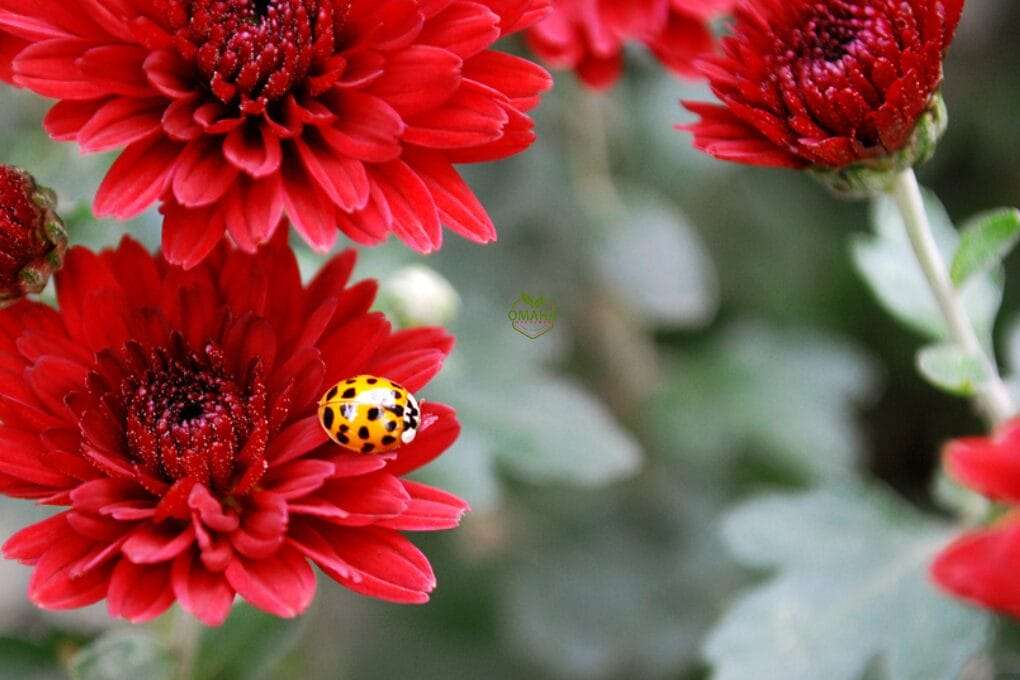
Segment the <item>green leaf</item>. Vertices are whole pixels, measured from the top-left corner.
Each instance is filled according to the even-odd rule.
[[[929,580],[927,569],[934,555],[952,539],[957,529],[923,515],[888,491],[847,485],[798,496],[779,496],[753,501],[732,513],[725,523],[724,536],[733,553],[747,566],[776,570],[774,578],[737,601],[705,643],[705,654],[715,668],[714,680],[858,680],[877,658],[889,680],[956,680],[965,664],[989,641],[991,616],[941,594]]]
[[[852,256],[856,267],[877,299],[894,317],[923,335],[938,340],[947,339],[948,335],[943,317],[912,250],[903,221],[893,200],[883,196],[874,202],[873,217],[874,235],[858,236],[852,243]],[[1001,271],[991,268],[970,278],[960,289],[964,306],[979,336],[986,345],[990,346],[992,330],[1002,301],[1003,279]],[[935,240],[948,268],[951,253],[955,253],[960,239],[945,209],[933,194],[925,192],[925,201]]]
[[[646,431],[662,433],[662,450],[673,451],[678,458],[707,466],[730,464],[738,454],[749,451],[767,465],[791,471],[799,478],[826,479],[852,472],[863,446],[857,426],[857,408],[875,393],[876,373],[871,361],[852,346],[836,338],[813,332],[777,331],[763,325],[745,324],[733,327],[698,351],[677,355],[669,365],[665,390],[655,394],[648,405]]]
[[[633,192],[628,196],[626,213],[606,226],[604,239],[598,240],[595,258],[604,282],[613,289],[617,297],[636,317],[664,327],[677,328],[700,328],[711,322],[719,308],[719,286],[715,268],[697,232],[675,209],[653,196]]]
[[[920,373],[934,386],[952,394],[965,397],[973,396],[977,388],[989,378],[984,365],[980,359],[959,349],[956,345],[941,344],[924,347],[917,355],[917,366]]]
[[[538,483],[567,483],[588,486],[601,486],[636,473],[642,461],[641,451],[634,439],[619,426],[604,405],[573,383],[552,375],[523,372],[513,380],[498,382],[496,389],[441,377],[430,390],[439,400],[457,404],[459,417],[464,427],[464,436],[453,448],[423,472],[427,479],[440,478],[455,492],[465,494],[474,507],[482,491],[494,485],[483,480],[481,490],[475,486],[482,467],[492,474],[496,465],[519,478]],[[482,498],[481,507],[491,507],[491,503]]]
[[[595,500],[574,493],[563,500],[572,516],[564,526],[544,525],[538,517],[528,518],[529,524],[540,528],[532,539],[517,544],[518,557],[507,573],[508,588],[501,600],[500,623],[507,629],[516,648],[532,663],[547,671],[539,677],[585,680],[606,680],[626,678],[680,678],[679,668],[700,663],[700,642],[718,617],[718,603],[727,600],[737,583],[744,583],[743,571],[729,559],[715,529],[721,504],[718,484],[693,484],[687,479],[682,494],[675,493],[675,480],[662,479],[660,484],[626,492],[621,488],[601,492]]]
[[[66,679],[66,674],[60,661],[68,656],[85,641],[80,634],[72,634],[60,631],[52,631],[41,639],[30,639],[8,635],[0,637],[0,680],[49,680]]]
[[[1002,260],[1020,240],[1020,211],[1012,208],[1005,208],[980,214],[967,222],[962,229],[960,244],[952,263],[951,274],[954,285],[961,286],[972,276],[1000,265]]]
[[[492,510],[498,502],[498,470],[508,471],[517,478],[537,483],[565,483],[586,486],[602,486],[634,474],[643,462],[642,450],[636,441],[616,420],[612,411],[596,396],[547,367],[560,350],[566,329],[558,327],[535,342],[515,333],[506,317],[509,302],[497,303],[465,295],[465,310],[453,328],[461,341],[441,373],[419,396],[456,406],[463,429],[462,436],[449,451],[420,472],[423,478],[465,497],[477,511]]]
[[[160,641],[143,629],[125,629],[108,632],[76,654],[71,662],[70,673],[74,680],[172,680],[177,677],[177,660],[171,650]]]
[[[978,525],[985,521],[995,509],[995,503],[979,493],[964,486],[955,480],[943,469],[936,473],[935,478],[930,486],[932,499],[938,507],[961,519],[964,523]]]
[[[305,619],[287,620],[264,613],[245,604],[240,604],[234,608],[228,621],[222,627],[206,629],[203,633],[194,665],[193,680],[260,680],[278,677],[274,672],[299,641]]]

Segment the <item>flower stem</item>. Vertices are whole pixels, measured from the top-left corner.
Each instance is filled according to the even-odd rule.
[[[191,680],[193,673],[193,668],[202,630],[201,626],[196,619],[187,612],[179,605],[172,614],[171,625],[169,632],[170,644],[177,654],[179,664],[178,673],[178,680]]]
[[[951,338],[962,351],[980,361],[986,376],[985,382],[979,386],[976,401],[978,407],[994,426],[1014,416],[1015,408],[1011,396],[998,371],[995,361],[984,349],[964,308],[958,292],[952,283],[948,270],[935,241],[918,182],[913,169],[908,168],[897,176],[890,190],[903,218],[912,247],[944,318]]]

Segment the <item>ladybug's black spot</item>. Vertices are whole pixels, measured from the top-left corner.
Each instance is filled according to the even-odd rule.
[[[352,378],[347,380],[346,379],[346,384],[351,385],[349,384],[354,384],[356,383],[356,379]]]
[[[397,416],[401,418],[404,414],[404,407],[400,405],[396,405],[388,409]]]
[[[334,387],[330,389],[326,396],[326,401],[332,401],[337,397],[338,393],[338,386],[334,386]]]
[[[375,378],[369,378],[366,380],[367,384],[373,385],[377,384],[378,380]]]
[[[396,388],[399,390],[404,390],[404,388],[401,384],[393,382],[391,384]]]
[[[378,408],[374,407],[369,409],[367,413],[367,417],[369,421],[374,421],[378,419],[380,412]]]
[[[363,440],[367,440],[370,435],[368,428],[365,426],[361,426],[358,432],[358,436]]]
[[[382,440],[383,445],[389,446],[396,442],[396,438],[390,435],[385,435]]]
[[[396,430],[397,426],[397,421],[393,420],[389,420],[386,425],[386,429],[388,432],[392,432]]]
[[[343,393],[342,398],[346,399],[350,399],[355,397],[356,393],[356,388],[349,388]]]
[[[341,444],[346,445],[350,443],[349,439],[346,435],[340,434],[337,437],[337,439]]]
[[[400,391],[396,390],[393,391],[394,398],[398,400],[402,398],[402,395]]]
[[[367,443],[362,446],[361,452],[366,454],[370,453],[374,450],[375,446],[371,443]]]
[[[336,414],[332,408],[325,408],[322,413],[322,423],[326,430],[332,432],[334,421],[335,423]]]
[[[341,424],[340,428],[340,432],[344,433],[348,432],[350,428],[347,424]]]

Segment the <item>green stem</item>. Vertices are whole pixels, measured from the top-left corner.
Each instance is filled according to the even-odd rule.
[[[984,383],[979,386],[976,402],[978,407],[993,425],[997,425],[1015,415],[1015,408],[1010,394],[999,373],[995,362],[984,349],[965,310],[958,292],[952,283],[948,270],[935,241],[920,189],[913,169],[907,169],[897,176],[890,190],[902,215],[912,247],[944,318],[951,338],[962,351],[980,361],[987,377]]]
[[[177,652],[179,661],[178,676],[179,680],[190,680],[193,676],[193,667],[202,630],[201,624],[191,615],[178,605],[172,613],[171,628],[169,634],[171,647]]]

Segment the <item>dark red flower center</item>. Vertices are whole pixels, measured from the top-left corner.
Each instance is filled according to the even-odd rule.
[[[171,25],[176,32],[178,49],[189,59],[194,59],[198,69],[208,80],[208,85],[215,98],[226,104],[236,103],[247,113],[261,113],[268,104],[282,97],[302,83],[316,63],[334,54],[337,36],[351,0],[163,0]]]
[[[789,64],[797,63],[816,69],[820,75],[832,65],[839,65],[849,57],[852,62],[857,64],[898,53],[901,42],[908,43],[916,39],[916,22],[910,21],[912,12],[896,0],[830,0],[826,2],[803,2],[800,16],[790,24],[790,35],[780,37],[780,61]]]
[[[249,379],[242,384],[227,372],[221,350],[211,343],[201,355],[159,348],[149,353],[145,367],[123,382],[120,393],[126,413],[126,431],[130,454],[147,473],[171,483],[185,479],[203,484],[221,495],[242,495],[255,484],[265,471],[264,459],[268,429],[266,391],[260,368],[253,368]]]
[[[42,236],[42,210],[33,203],[32,195],[35,191],[31,181],[24,174],[8,166],[0,166],[0,288],[9,288],[18,282],[21,269],[47,253],[48,247]]]

